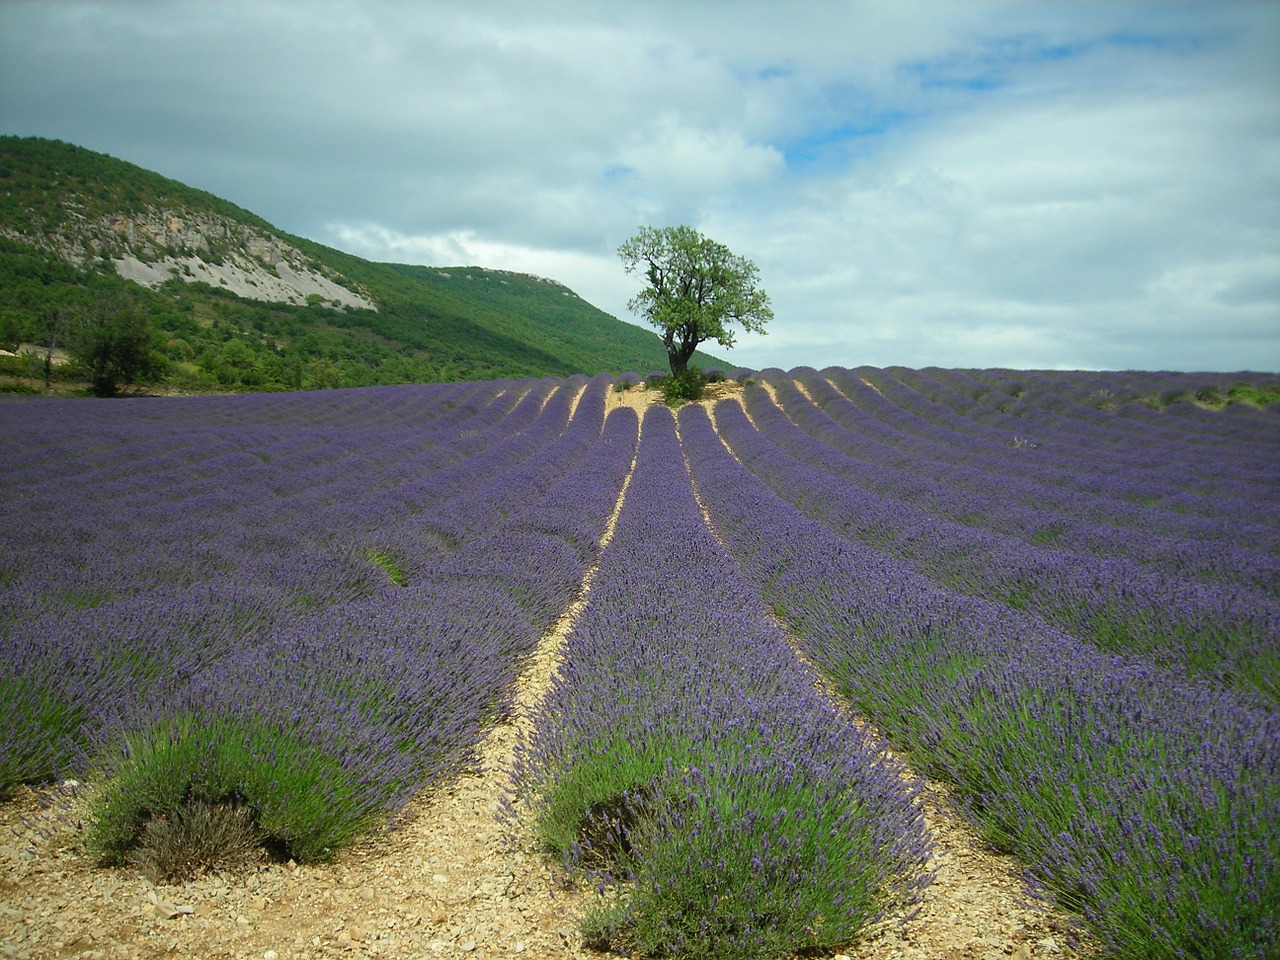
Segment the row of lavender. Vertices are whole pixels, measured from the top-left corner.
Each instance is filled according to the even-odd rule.
[[[1026,415],[1090,448],[1106,450],[1109,455],[1142,459],[1142,451],[1128,448],[1130,426],[1139,426],[1143,434],[1151,434],[1198,449],[1199,454],[1248,439],[1254,433],[1259,409],[1271,417],[1280,412],[1280,376],[1273,374],[1216,375],[1129,371],[1116,373],[930,370],[897,372],[894,379],[911,389],[924,404],[942,404],[969,419],[996,427]],[[1226,416],[1205,416],[1206,409]],[[1217,402],[1200,403],[1201,396]]]
[[[809,398],[772,377],[785,417],[761,390],[747,396],[763,437],[729,404],[716,417],[751,472],[729,456],[695,409],[682,414],[684,445],[713,518],[754,584],[747,590],[701,526],[665,411],[650,415],[639,475],[565,678],[542,719],[528,783],[564,783],[560,847],[631,871],[632,893],[596,917],[598,935],[668,949],[715,931],[718,950],[830,945],[851,937],[879,885],[920,851],[911,813],[840,717],[811,705],[753,590],[803,634],[810,656],[901,741],[967,792],[974,817],[1024,857],[1125,956],[1272,951],[1277,933],[1265,907],[1277,890],[1275,711],[1097,650],[1046,621],[1064,596],[1087,607],[1091,589],[1140,587],[1151,616],[1174,632],[1194,612],[1184,649],[1214,623],[1236,630],[1240,604],[1165,576],[1151,559],[1082,582],[1065,561],[1049,591],[1025,572],[1044,560],[1013,532],[990,537],[998,512],[969,508],[961,525],[934,514],[948,484],[917,484],[930,469],[986,492],[1002,483],[1057,506],[1066,525],[1077,494],[1122,528],[1132,509],[1172,544],[1215,528],[1228,544],[1240,522],[1200,492],[1192,514],[1137,505],[1134,490],[1155,481],[1158,456],[1115,496],[1062,456],[1053,471],[1018,468],[1070,435],[1070,405],[1053,405],[1033,447],[998,442],[983,411],[948,419],[899,379],[861,370],[862,390],[800,371]],[[200,794],[248,803],[263,829],[302,856],[321,856],[461,759],[502,705],[520,659],[577,588],[629,464],[637,423],[624,411],[602,424],[604,380],[594,380],[569,418],[581,381],[445,386],[145,404],[0,405],[6,550],[0,562],[0,791],[15,782],[106,765],[96,843],[116,855],[136,840],[141,820]],[[1275,447],[1269,421],[1204,412],[1177,416],[1208,438],[1212,416],[1243,459]],[[880,815],[866,870],[850,870],[869,796]],[[1188,461],[1192,484],[1214,480],[1191,444],[1152,430]],[[1134,450],[1147,430],[1112,418],[1100,424]],[[1265,470],[1232,480],[1234,491],[1266,494]],[[1172,665],[1171,650],[1154,627],[1147,654]],[[761,485],[762,477],[818,520],[816,524]],[[622,760],[610,751],[608,729],[625,730]],[[1037,616],[985,600],[1001,591]],[[841,761],[828,736],[858,742]],[[1266,580],[1233,586],[1253,602]],[[636,687],[620,699],[619,662]],[[1232,582],[1206,567],[1200,586]],[[574,784],[605,788],[587,802]],[[1220,643],[1204,662],[1230,658]]]
[[[887,377],[856,376],[854,371],[827,370],[822,374],[798,370],[796,380],[825,414],[855,438],[837,435],[834,442],[847,453],[892,469],[912,482],[911,498],[938,515],[1104,554],[1124,554],[1144,562],[1178,565],[1194,576],[1275,586],[1277,569],[1273,546],[1280,522],[1275,504],[1276,478],[1268,468],[1276,446],[1276,418],[1258,411],[1232,418],[1197,410],[1210,423],[1170,433],[1115,416],[1107,422],[1125,441],[1111,441],[1104,450],[1091,449],[1083,438],[1102,431],[1102,424],[1065,433],[1037,407],[1029,406],[1018,416],[1003,413],[997,426],[952,415],[941,404],[926,405]],[[1215,550],[1194,554],[1184,548],[1188,541],[1213,543]],[[1243,435],[1225,429],[1243,416],[1250,427]],[[779,399],[790,413],[799,405],[792,396]],[[1035,394],[1025,383],[1017,384],[1024,401]],[[1195,491],[1226,486],[1209,497]]]
[[[1112,394],[1103,386],[1082,397],[1080,390],[1063,393],[1053,388],[1089,379],[1059,381],[1032,374],[1015,386],[1020,396],[1005,412],[947,407],[955,393],[924,394],[925,382],[912,377],[916,387],[909,388],[904,380],[880,381],[885,394],[926,420],[946,421],[961,435],[975,441],[979,432],[997,441],[1010,429],[1032,430],[1037,457],[1011,457],[1008,443],[1002,449],[1009,469],[1036,477],[1041,482],[1090,493],[1102,500],[1139,508],[1138,512],[1176,532],[1179,521],[1206,526],[1205,521],[1227,521],[1245,538],[1258,534],[1264,548],[1276,534],[1277,515],[1257,516],[1259,496],[1277,490],[1268,459],[1274,451],[1277,408],[1234,404],[1220,411],[1182,403],[1158,412],[1141,404],[1116,405],[1109,401],[1087,402],[1087,396]]]
[[[792,382],[777,377],[771,382],[779,407],[761,387],[749,387],[745,399],[751,422],[737,405],[726,405],[717,416],[718,430],[740,459],[781,496],[844,537],[912,563],[918,571],[951,590],[1024,609],[1106,650],[1142,655],[1164,666],[1215,678],[1221,685],[1243,688],[1273,702],[1280,699],[1280,654],[1274,641],[1280,634],[1280,598],[1249,582],[1187,578],[1184,569],[1068,548],[1059,541],[1015,534],[1011,508],[999,509],[1007,482],[994,472],[986,473],[984,492],[944,486],[911,473],[921,458],[888,466],[875,461],[860,437],[803,396]],[[1043,510],[1024,520],[1033,530],[1068,522],[1078,530],[1093,528],[1082,518]],[[1183,542],[1180,548],[1191,551],[1203,545]],[[951,509],[939,511],[943,498]]]
[[[321,426],[333,411],[329,402],[291,422],[280,406],[298,409],[295,397],[240,397],[129,406],[66,401],[6,405],[4,574],[5,656],[23,660],[12,676],[23,689],[5,701],[41,703],[39,736],[20,723],[7,724],[0,779],[5,789],[22,780],[75,770],[89,733],[143,701],[154,679],[193,673],[250,638],[287,624],[312,597],[343,598],[370,592],[386,575],[356,551],[327,542],[334,518],[300,506],[292,497],[300,487],[322,492],[336,476],[359,477],[339,463],[360,450],[354,438]],[[429,415],[448,409],[449,397],[431,390],[409,402],[408,410]],[[349,404],[366,411],[377,397],[347,393]],[[432,448],[430,421],[424,418],[418,452]],[[508,410],[525,390],[505,390]],[[475,416],[477,408],[464,403],[462,416]],[[439,424],[441,438],[451,425]]]
[[[995,842],[1016,852],[1062,904],[1081,914],[1118,957],[1273,956],[1280,943],[1275,907],[1280,891],[1280,715],[1273,708],[1252,706],[1238,695],[1125,656],[1110,655],[1036,616],[1001,603],[958,593],[922,574],[913,563],[842,534],[797,509],[764,481],[771,452],[746,443],[745,421],[735,403],[722,402],[714,413],[743,462],[721,443],[704,409],[682,409],[679,426],[696,487],[715,528],[765,600],[796,634],[806,654],[857,708],[871,717],[928,772],[956,785],[968,814]],[[821,481],[815,467],[792,460],[790,482],[774,483],[814,513],[840,494],[839,485]],[[922,527],[917,538],[945,538],[958,530]],[[759,424],[769,439],[786,427],[775,418]],[[860,522],[851,501],[838,501],[848,522]],[[911,501],[885,504],[886,523]]]
[[[613,538],[602,557],[588,605],[573,628],[551,692],[535,714],[535,735],[521,753],[515,776],[522,802],[515,812],[531,816],[543,841],[577,866],[596,870],[609,897],[585,926],[591,941],[648,955],[768,957],[831,947],[852,940],[894,889],[918,883],[928,842],[910,785],[876,742],[822,697],[728,554],[715,542],[694,499],[670,412],[655,405],[645,415],[637,459]]]
[[[18,782],[92,770],[101,785],[90,843],[110,860],[128,856],[146,821],[195,800],[232,800],[252,810],[259,831],[301,858],[321,858],[467,757],[486,725],[499,715],[520,662],[572,598],[591,562],[632,455],[635,416],[602,417],[605,379],[360,391],[308,397],[207,399],[99,415],[100,406],[4,405],[9,449],[3,491],[10,543],[3,580],[0,776],[6,790]],[[568,412],[585,385],[577,416]]]
[[[1171,374],[1157,373],[1098,376],[1076,373],[1064,376],[1045,371],[1011,374],[995,372],[876,370],[861,367],[856,371],[828,370],[843,389],[854,384],[871,387],[884,400],[924,421],[970,434],[977,428],[999,444],[1010,428],[1033,423],[1040,438],[1061,451],[1071,447],[1080,455],[1104,454],[1103,461],[1088,464],[1091,472],[1111,473],[1110,467],[1123,465],[1132,480],[1147,476],[1185,483],[1172,464],[1159,459],[1144,441],[1157,440],[1161,447],[1171,445],[1179,450],[1179,463],[1192,465],[1192,473],[1215,472],[1214,452],[1255,442],[1258,423],[1269,421],[1280,408],[1238,402],[1221,409],[1186,402],[1163,408],[1121,399],[1133,395],[1135,377],[1153,386],[1174,378]],[[1237,468],[1215,479],[1225,485],[1213,492],[1224,496],[1239,477]],[[1280,377],[1270,379],[1280,387]]]

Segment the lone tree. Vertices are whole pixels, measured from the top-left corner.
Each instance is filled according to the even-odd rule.
[[[773,317],[767,294],[757,286],[757,267],[750,261],[733,254],[728,248],[685,226],[659,228],[647,227],[621,245],[618,252],[628,275],[642,268],[649,286],[630,300],[627,307],[661,330],[673,376],[681,377],[698,345],[712,339],[727,348],[733,346],[735,333],[729,325],[739,322],[745,330],[763,333],[765,324]]]

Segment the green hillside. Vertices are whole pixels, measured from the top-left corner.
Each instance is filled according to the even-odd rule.
[[[12,351],[21,343],[24,356],[0,358],[0,388],[40,378],[47,346],[57,355],[85,318],[111,311],[141,315],[155,332],[156,385],[185,391],[282,389],[665,370],[666,354],[656,333],[605,314],[556,281],[477,267],[442,268],[374,263],[277,230],[263,219],[225,200],[109,156],[65,143],[37,138],[0,137],[0,348]],[[705,366],[728,366],[718,358],[702,355],[694,360]],[[120,274],[135,270],[150,287]],[[278,292],[292,281],[301,289]]]

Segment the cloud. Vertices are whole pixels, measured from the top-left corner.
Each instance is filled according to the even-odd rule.
[[[779,173],[784,165],[783,156],[772,146],[748,143],[740,132],[729,129],[709,129],[692,125],[671,114],[662,114],[655,123],[626,137],[617,152],[618,160],[611,169],[637,181],[643,187],[658,188],[684,194],[721,194],[761,185]]]
[[[950,364],[1060,366],[1276,367],[1280,362],[1280,252],[1277,166],[1262,159],[1276,154],[1276,108],[1255,76],[1189,79],[1181,72],[1195,45],[1174,44],[1176,63],[1165,63],[1160,45],[1143,50],[1144,69],[1124,68],[1124,42],[1074,47],[1054,57],[1010,57],[1015,73],[974,91],[962,109],[879,138],[877,156],[843,163],[808,182],[767,213],[722,211],[707,226],[756,249],[781,319],[805,313],[805,335],[743,345],[752,362],[770,357],[801,362],[806,350],[845,362]],[[1108,83],[1064,82],[1061,73],[1089,75],[1095,67]]]

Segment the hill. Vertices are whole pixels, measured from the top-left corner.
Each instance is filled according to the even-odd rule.
[[[147,318],[159,334],[155,350],[165,384],[184,391],[258,390],[665,370],[666,354],[656,333],[607,315],[555,280],[477,267],[440,268],[372,262],[278,230],[265,220],[221,198],[101,153],[53,140],[0,136],[0,347],[12,350],[21,342],[56,348],[65,342],[71,321],[99,309],[130,310]],[[9,374],[36,373],[44,361],[33,355],[24,360],[7,359]],[[694,360],[704,365],[726,366],[705,353]]]

